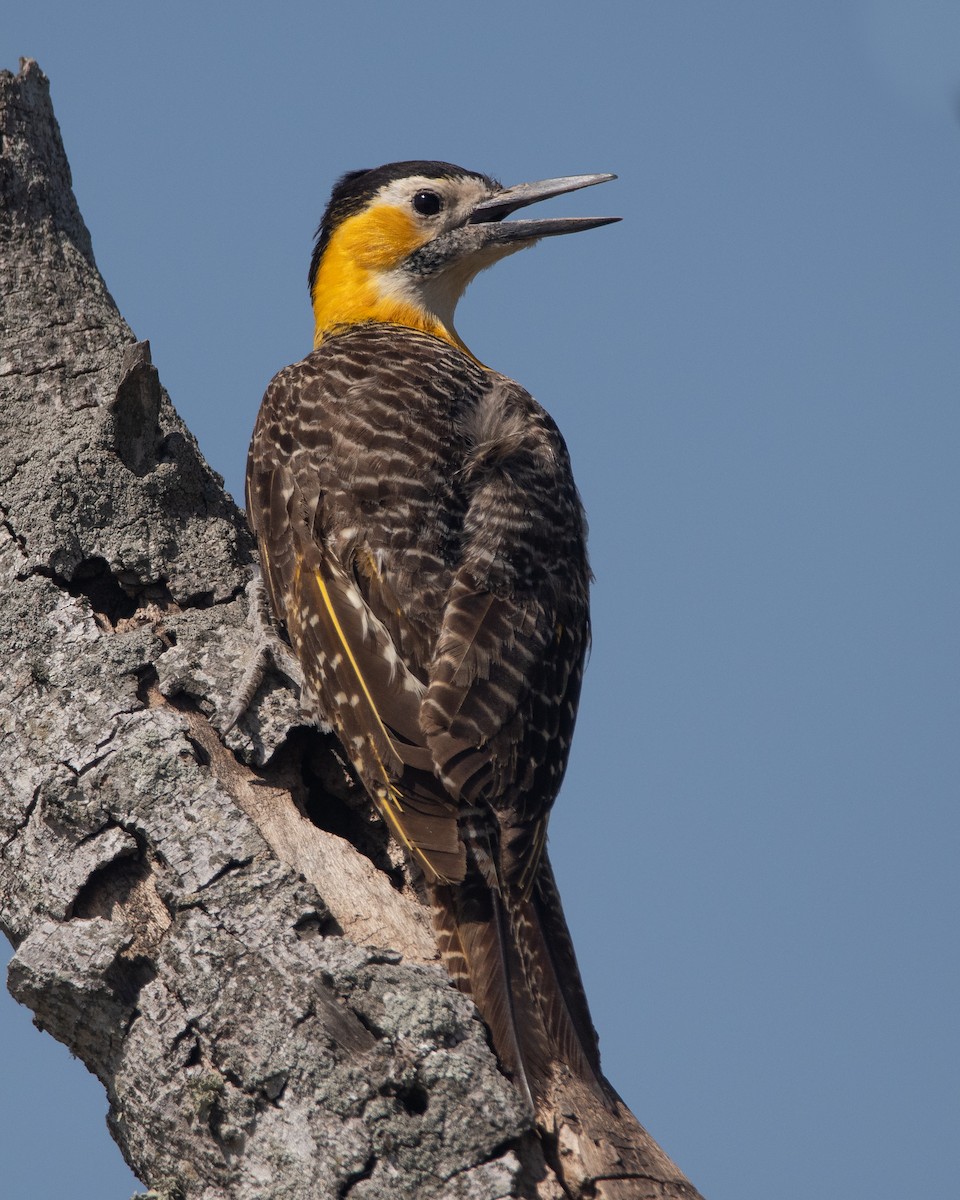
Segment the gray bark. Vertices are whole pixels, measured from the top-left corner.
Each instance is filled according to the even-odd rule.
[[[97,271],[41,71],[26,61],[19,75],[0,73],[0,635],[4,663],[0,687],[0,927],[15,947],[9,990],[98,1076],[108,1092],[110,1129],[137,1177],[166,1199],[372,1197],[695,1196],[691,1186],[626,1113],[627,1157],[605,1148],[568,1120],[546,1139],[497,1065],[471,1003],[452,988],[437,961],[427,917],[399,859],[337,758],[330,733],[302,728],[296,698],[280,677],[268,677],[236,729],[223,733],[253,641],[247,590],[256,557],[246,526],[162,390],[146,343],[136,343]]]

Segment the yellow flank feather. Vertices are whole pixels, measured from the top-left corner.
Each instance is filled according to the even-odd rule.
[[[314,347],[319,346],[326,334],[335,327],[372,321],[403,325],[439,337],[469,353],[459,336],[436,316],[391,285],[391,274],[395,283],[402,261],[430,238],[406,212],[391,204],[379,204],[344,220],[334,232],[325,251],[314,282],[312,299],[315,321]]]
[[[377,789],[383,815],[397,839],[421,864],[428,878],[438,882],[445,882],[444,878],[436,869],[420,848],[410,840],[401,820],[403,796],[392,780],[388,771],[379,754],[374,739],[368,735],[367,741],[383,779],[383,785]],[[315,572],[314,576],[323,601],[340,644],[367,701],[371,713],[388,744],[393,743],[390,735],[383,723],[350,644],[337,615],[324,580],[319,572]]]
[[[352,667],[357,680],[365,696],[371,711],[386,740],[390,742],[390,736],[380,717],[375,703],[335,611],[326,585],[320,573],[315,573],[315,578],[330,619],[335,629],[339,641]],[[393,790],[389,775],[374,747],[374,752],[384,774],[384,779],[388,789]]]

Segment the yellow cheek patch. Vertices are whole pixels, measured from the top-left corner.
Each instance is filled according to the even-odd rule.
[[[406,212],[393,205],[379,205],[346,220],[335,234],[330,248],[338,245],[344,254],[365,270],[382,270],[394,267],[427,240],[427,235]]]
[[[429,240],[430,236],[402,209],[393,205],[380,204],[345,220],[334,232],[325,251],[314,282],[313,303],[315,322],[314,347],[319,346],[328,332],[335,327],[371,321],[399,324],[435,335],[470,354],[455,332],[413,298],[389,286],[392,274],[400,274],[403,260]]]
[[[420,325],[423,317],[414,307],[383,296],[382,279],[428,238],[411,217],[397,207],[383,204],[346,219],[334,233],[323,257],[314,285],[315,345],[319,344],[327,330],[335,326],[373,320],[390,321],[408,325]]]

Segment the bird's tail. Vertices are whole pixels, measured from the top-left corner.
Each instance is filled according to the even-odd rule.
[[[545,1100],[557,1075],[568,1072],[605,1098],[610,1093],[600,1070],[599,1049],[572,943],[549,862],[544,851],[529,885],[492,886],[479,870],[468,870],[467,878],[458,885],[430,885],[435,926],[443,960],[458,987],[471,995],[488,1027],[500,1062],[536,1108]]]

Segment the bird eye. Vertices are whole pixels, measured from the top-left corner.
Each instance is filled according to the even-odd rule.
[[[433,216],[440,212],[443,205],[442,198],[435,192],[428,190],[420,190],[413,196],[412,204],[417,213],[426,216]]]

